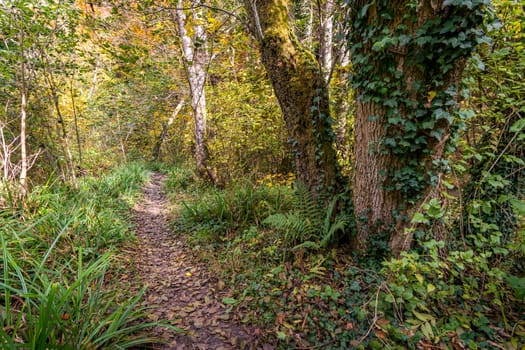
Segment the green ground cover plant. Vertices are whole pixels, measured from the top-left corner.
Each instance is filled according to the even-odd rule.
[[[50,183],[42,186],[36,186],[27,198],[25,209],[4,208],[0,212],[0,227],[1,249],[0,264],[2,275],[0,282],[0,322],[0,346],[6,349],[81,349],[128,348],[153,341],[139,332],[152,325],[137,322],[143,314],[139,302],[143,293],[125,296],[106,278],[119,267],[117,247],[134,239],[127,220],[130,207],[139,194],[139,190],[147,178],[147,171],[144,165],[132,162],[98,178],[80,178],[78,190],[68,186]]]
[[[222,189],[202,188],[199,193],[185,192],[181,186],[171,189],[185,193],[185,201],[176,215],[175,226],[187,232],[189,241],[200,255],[233,290],[232,295],[223,301],[242,315],[242,322],[258,324],[265,340],[278,344],[279,349],[319,347],[327,349],[438,348],[499,348],[520,349],[525,335],[525,325],[521,315],[523,308],[523,285],[519,261],[523,255],[523,229],[516,228],[509,234],[507,222],[503,227],[488,223],[483,230],[473,229],[466,238],[464,246],[454,240],[436,241],[435,237],[444,227],[452,233],[456,226],[457,208],[450,206],[444,209],[438,201],[430,201],[414,219],[416,247],[399,258],[380,257],[373,249],[367,256],[354,256],[344,244],[344,236],[352,231],[350,215],[347,219],[334,214],[334,202],[323,208],[316,206],[305,192],[277,183],[270,185],[260,182]],[[467,213],[465,220],[481,223],[479,214],[492,216],[487,210]],[[286,193],[286,201],[275,201],[275,193]],[[523,217],[516,203],[513,214],[516,218]],[[176,170],[171,176],[175,182],[182,170]],[[418,228],[419,221],[424,221],[428,226]],[[381,242],[372,242],[372,246],[379,246]]]

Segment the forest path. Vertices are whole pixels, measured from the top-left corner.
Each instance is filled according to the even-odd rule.
[[[197,349],[201,350],[215,349],[219,350],[234,349],[257,349],[255,331],[236,322],[236,315],[229,313],[221,301],[227,294],[224,284],[211,274],[203,263],[199,261],[186,244],[182,235],[177,236],[169,229],[168,222],[169,203],[162,191],[162,185],[166,179],[165,175],[153,173],[149,184],[144,187],[143,198],[133,209],[132,218],[139,243],[137,251],[133,259],[139,276],[139,280],[147,289],[142,305],[153,308],[149,315],[150,321],[165,320],[174,325],[185,330],[188,334],[177,334],[165,328],[159,327],[152,329],[152,336],[164,340],[167,344],[158,346],[155,349],[174,349],[178,350]],[[267,345],[261,348],[267,349]]]

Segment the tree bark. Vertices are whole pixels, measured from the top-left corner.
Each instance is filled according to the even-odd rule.
[[[329,83],[331,76],[333,64],[333,50],[332,46],[333,42],[333,0],[326,0],[322,6],[321,15],[322,15],[321,22],[320,59],[324,78],[327,84]]]
[[[25,197],[27,193],[27,177],[28,165],[26,141],[26,132],[27,110],[27,94],[25,54],[23,47],[24,47],[24,34],[22,30],[20,33],[21,58],[20,71],[20,92],[21,96],[20,113],[20,135],[21,165],[19,179],[22,197]]]
[[[193,38],[190,38],[185,27],[186,23],[186,16],[183,10],[183,0],[178,0],[175,13],[182,45],[184,60],[191,96],[191,104],[194,118],[195,154],[196,167],[198,176],[203,177],[208,176],[212,183],[217,184],[218,180],[216,174],[207,164],[208,157],[205,138],[206,132],[206,107],[205,84],[207,72],[206,67],[209,61],[209,57],[207,45],[207,34],[202,24],[195,24],[193,28],[194,33]],[[197,23],[201,20],[201,16],[200,9],[194,8],[193,16]]]
[[[184,99],[182,98],[177,105],[172,114],[169,118],[168,121],[163,124],[161,133],[153,149],[152,153],[152,157],[153,161],[157,160],[160,154],[160,150],[166,136],[169,128],[182,108],[182,107],[184,103]]]
[[[289,21],[287,0],[245,0],[244,4],[251,20],[251,30],[258,40],[263,63],[272,83],[283,114],[291,146],[297,180],[307,186],[315,198],[328,197],[336,190],[339,171],[334,148],[334,135],[331,124],[328,91],[320,66],[313,55],[302,46],[294,35]]]
[[[387,235],[392,252],[397,255],[410,247],[412,239],[411,230],[404,230],[409,227],[412,217],[432,194],[439,182],[440,172],[434,165],[434,161],[442,159],[446,144],[451,132],[451,122],[446,119],[432,119],[435,108],[432,104],[432,96],[442,94],[454,85],[457,92],[465,61],[464,57],[455,58],[445,70],[440,70],[439,52],[429,57],[424,45],[410,42],[410,46],[396,45],[379,54],[381,49],[374,47],[374,39],[367,39],[367,32],[353,34],[354,55],[368,60],[366,66],[354,65],[358,76],[355,82],[361,87],[356,89],[356,114],[354,151],[355,157],[354,190],[354,209],[358,224],[358,232],[354,240],[354,247],[361,252],[367,247],[371,238],[381,234]],[[443,23],[452,10],[443,5],[442,1],[421,0],[416,8],[410,6],[410,1],[396,1],[379,8],[367,1],[354,1],[352,10],[356,13],[366,12],[366,17],[360,21],[369,25],[377,24],[377,31],[393,33],[402,26],[415,38],[418,30],[429,23]],[[423,146],[409,154],[400,152],[393,147],[385,147],[385,139],[403,139],[409,124]],[[392,174],[401,174],[407,168],[420,184],[408,193],[401,189],[404,179],[396,179]],[[379,93],[368,85],[373,80],[394,82],[396,91],[389,90],[378,102]],[[396,107],[387,106],[385,102],[394,91],[404,97]],[[422,119],[435,122],[431,128],[421,126]],[[369,74],[359,76],[359,69],[372,67]],[[388,6],[389,17],[380,18],[381,12]],[[389,121],[391,117],[402,119],[402,123],[396,124]],[[424,113],[415,117],[416,109]],[[449,104],[443,109],[453,109],[453,105]],[[406,15],[410,10],[416,18]],[[437,137],[431,134],[438,131],[441,135]]]
[[[355,213],[358,225],[358,231],[354,241],[354,247],[361,252],[367,247],[370,234],[376,234],[380,231],[389,232],[391,223],[393,222],[392,211],[398,209],[402,203],[401,196],[398,191],[392,191],[386,190],[384,184],[387,179],[386,170],[392,167],[396,167],[396,159],[390,154],[383,154],[381,144],[386,135],[387,129],[383,120],[370,121],[370,116],[380,116],[385,114],[382,107],[373,103],[364,103],[360,100],[356,100],[356,107],[355,127],[354,135],[355,139],[354,143],[355,171],[353,194]]]

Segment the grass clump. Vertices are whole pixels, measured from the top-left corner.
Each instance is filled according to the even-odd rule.
[[[179,190],[188,190],[192,186],[195,190],[198,185],[198,180],[194,170],[188,166],[174,166],[169,168],[164,171],[169,176],[164,186],[167,192],[173,192]]]
[[[278,187],[258,186],[246,182],[236,184],[225,190],[216,189],[212,188],[200,194],[193,200],[184,202],[180,218],[178,222],[179,226],[195,234],[195,239],[211,240],[217,242],[228,240],[248,229],[252,226],[258,226],[271,214],[288,210],[292,206],[293,191],[288,187],[282,186]]]
[[[129,209],[139,194],[139,190],[147,177],[147,170],[142,164],[135,163],[116,169],[103,177],[80,179],[78,191],[65,185],[51,184],[37,187],[30,193],[23,211],[6,210],[0,214],[0,230],[1,246],[0,267],[2,276],[0,280],[0,347],[10,349],[36,349],[69,348],[82,349],[127,348],[152,341],[138,332],[151,325],[138,323],[144,312],[137,305],[142,295],[122,295],[121,286],[114,286],[107,277],[118,267],[118,254],[115,248],[120,244],[133,238],[126,220]]]

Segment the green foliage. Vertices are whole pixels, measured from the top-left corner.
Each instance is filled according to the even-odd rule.
[[[3,45],[0,51],[0,103],[6,107],[0,111],[0,129],[3,129],[1,141],[4,151],[8,150],[0,163],[8,172],[7,177],[14,178],[18,176],[20,155],[15,151],[22,141],[18,139],[21,131],[19,122],[22,94],[26,97],[27,124],[26,129],[28,155],[30,159],[37,154],[46,152],[45,162],[37,158],[38,170],[33,178],[43,181],[54,171],[61,173],[66,177],[73,178],[72,170],[78,164],[73,164],[67,154],[75,153],[70,144],[67,148],[62,143],[67,136],[68,126],[76,112],[62,106],[63,98],[73,98],[72,93],[61,87],[69,85],[78,68],[77,61],[70,59],[77,53],[82,39],[76,34],[79,23],[79,11],[74,1],[28,1],[4,1],[0,3],[0,33]]]
[[[258,187],[247,182],[243,184],[236,184],[224,190],[212,189],[203,194],[199,198],[189,202],[184,202],[184,206],[179,223],[182,227],[217,241],[225,240],[239,230],[243,230],[253,225],[258,225],[270,214],[287,210],[291,202],[291,192],[289,188],[283,186],[277,187],[263,185]]]
[[[190,186],[196,185],[198,181],[197,177],[194,170],[188,165],[175,165],[167,169],[168,178],[165,184],[165,190],[169,193],[188,190]]]
[[[400,342],[412,347],[420,341],[443,344],[448,347],[458,343],[468,347],[474,346],[489,347],[494,340],[502,345],[515,340],[497,332],[496,325],[506,330],[515,329],[515,337],[525,336],[525,331],[516,312],[523,307],[523,300],[515,299],[505,280],[511,281],[519,297],[520,280],[512,277],[507,277],[502,265],[494,265],[494,257],[507,258],[514,254],[507,245],[495,240],[494,235],[490,246],[469,246],[467,250],[451,250],[446,257],[440,256],[439,250],[444,248],[444,243],[433,240],[418,243],[424,250],[424,255],[416,252],[404,253],[401,258],[386,262],[382,273],[387,279],[388,284],[380,288],[378,309],[386,311],[385,318],[392,322],[389,331],[391,341]]]
[[[295,195],[293,210],[286,214],[279,213],[271,215],[262,222],[283,233],[283,244],[287,247],[292,247],[295,249],[300,249],[304,248],[317,250],[326,247],[335,240],[336,234],[344,231],[350,220],[347,215],[336,213],[336,207],[339,202],[341,195],[337,195],[332,199],[327,208],[320,207],[318,203],[313,200],[311,192],[304,186],[298,186]]]
[[[234,80],[220,81],[216,87],[210,87],[209,101],[209,128],[211,137],[208,146],[211,157],[211,161],[223,183],[230,183],[244,177],[258,177],[270,173],[286,173],[290,171],[290,157],[285,147],[287,138],[285,125],[269,83],[258,65],[254,62],[253,66],[238,71]],[[234,38],[244,44],[246,38]],[[254,61],[257,57],[249,58]]]
[[[458,74],[462,69],[462,62],[469,57],[479,44],[489,42],[482,29],[486,26],[486,18],[491,15],[490,3],[486,0],[470,1],[446,1],[436,9],[432,3],[417,1],[406,1],[396,7],[389,1],[378,0],[364,4],[358,1],[348,1],[352,10],[350,35],[353,69],[353,84],[359,101],[377,105],[376,110],[383,110],[383,115],[370,115],[370,120],[378,120],[385,125],[386,135],[381,141],[381,153],[391,155],[396,159],[389,168],[381,169],[386,175],[385,188],[399,192],[405,203],[417,203],[425,189],[436,184],[440,172],[447,168],[446,162],[434,154],[435,148],[448,140],[448,134],[462,127],[467,114],[460,111],[458,103],[462,92],[457,85]],[[453,141],[449,146],[454,147]]]
[[[86,348],[127,348],[154,341],[138,333],[152,324],[138,322],[144,311],[138,305],[143,292],[133,296],[122,295],[121,286],[114,286],[105,277],[118,266],[116,244],[132,239],[126,219],[126,214],[146,178],[145,166],[138,164],[132,164],[115,170],[110,174],[99,179],[86,178],[81,180],[79,191],[62,186],[37,186],[28,198],[26,212],[2,212],[0,219],[1,256],[2,276],[0,280],[0,297],[3,301],[0,310],[0,345],[11,349]]]
[[[524,166],[525,149],[523,141],[525,137],[524,123],[525,117],[525,88],[523,72],[525,68],[525,60],[523,56],[523,34],[521,24],[525,18],[525,14],[521,6],[513,2],[496,2],[500,25],[490,33],[495,39],[493,45],[481,51],[469,70],[470,77],[467,81],[472,92],[471,105],[477,115],[469,121],[470,131],[467,135],[470,142],[464,145],[464,157],[455,164],[456,173],[463,174],[468,173],[471,179],[465,188],[464,195],[466,204],[464,215],[467,220],[463,230],[469,236],[478,236],[484,232],[488,235],[496,231],[500,232],[502,242],[523,242],[522,224],[525,213],[523,208],[525,171]],[[482,244],[493,244],[489,241]]]

